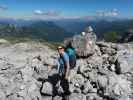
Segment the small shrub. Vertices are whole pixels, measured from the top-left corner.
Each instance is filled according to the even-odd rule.
[[[107,32],[109,33],[105,33],[104,36],[105,41],[110,42],[116,42],[118,37],[118,33],[116,32]]]

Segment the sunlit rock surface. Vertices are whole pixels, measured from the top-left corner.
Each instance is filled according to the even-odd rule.
[[[87,43],[91,43],[92,48],[88,48],[84,49],[79,47],[77,50],[77,54],[79,53],[79,57],[77,60],[77,64],[75,68],[71,70],[70,78],[69,83],[71,93],[70,100],[132,100],[133,98],[133,59],[133,44],[118,44],[112,43],[98,42],[94,39],[86,39],[85,35],[90,35],[90,33],[86,33],[80,38],[76,38],[74,41],[81,40],[81,44]],[[5,42],[0,44],[0,100],[62,100],[62,95],[63,91],[59,85],[58,86],[57,77],[58,54],[56,50],[53,50],[41,43],[34,42],[30,42],[11,44],[9,42]],[[51,70],[49,65],[55,66]],[[76,45],[76,42],[72,41],[71,42]],[[78,51],[81,50],[81,53]]]

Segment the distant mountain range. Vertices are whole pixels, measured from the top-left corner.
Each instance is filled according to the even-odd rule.
[[[53,22],[51,21],[25,21],[19,20],[13,21],[15,20],[7,21],[2,21],[4,20],[0,21],[0,37],[17,37],[15,38],[23,37],[41,40],[45,40],[50,41],[59,42],[65,40],[63,39],[71,36],[71,33],[65,30],[65,29],[58,26]]]
[[[84,32],[85,27],[90,26],[88,25],[92,26],[99,39],[102,39],[104,34],[108,33],[109,32],[116,32],[121,35],[126,33],[129,29],[133,29],[133,21],[132,19],[128,20],[130,19],[116,20],[109,21],[107,20],[102,20],[104,19],[100,20],[86,21],[75,20],[73,21],[56,21],[56,24],[61,27],[65,29],[70,32],[75,33],[73,34],[78,34],[82,32],[83,30]]]
[[[18,37],[28,37],[36,39],[39,39],[58,42],[63,41],[64,38],[70,37],[74,35],[75,34],[80,34],[86,27],[91,25],[93,28],[98,37],[98,39],[103,39],[105,34],[109,32],[116,32],[120,35],[118,36],[124,36],[129,29],[133,29],[133,20],[131,19],[116,19],[112,18],[108,19],[107,18],[103,19],[96,19],[96,18],[92,20],[86,19],[71,19],[53,20],[49,21],[39,20],[29,20],[17,19],[19,20],[11,19],[0,19],[0,36],[3,37],[9,36]]]

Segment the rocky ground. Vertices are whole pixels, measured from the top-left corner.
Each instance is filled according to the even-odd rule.
[[[86,36],[77,37],[72,41],[73,45],[76,49],[78,53],[77,66],[71,71],[70,78],[70,92],[71,90],[70,100],[133,100],[133,44],[120,44],[101,42],[96,42],[96,38],[90,39],[90,37],[85,35]],[[63,92],[61,87],[56,83],[57,67],[57,63],[58,55],[57,51],[51,49],[45,45],[38,43],[33,42],[21,43],[11,44],[5,41],[0,44],[0,100],[62,100],[61,93]],[[76,40],[83,40],[85,39],[88,41],[80,42]],[[50,69],[48,66],[51,65],[56,67]],[[56,91],[57,95],[52,95]],[[84,45],[81,44],[86,44]]]

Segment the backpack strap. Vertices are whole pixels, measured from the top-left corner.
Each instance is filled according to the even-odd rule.
[[[64,56],[60,56],[60,57],[63,61],[64,63],[64,67],[66,67],[66,62]]]
[[[64,61],[63,57],[60,56],[59,61],[59,65],[58,72],[60,76],[64,75],[65,69]]]

